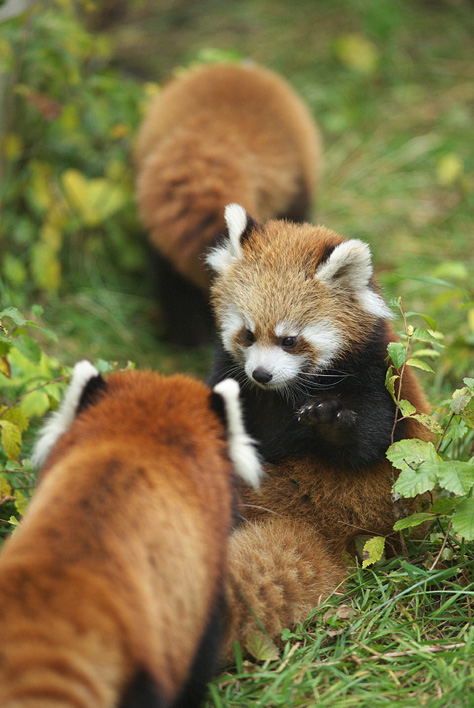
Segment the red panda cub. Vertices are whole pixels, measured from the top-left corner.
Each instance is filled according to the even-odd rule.
[[[373,275],[369,246],[358,240],[347,240],[325,227],[271,220],[262,226],[250,219],[242,206],[232,204],[225,211],[229,235],[209,253],[207,260],[216,275],[211,294],[221,338],[221,344],[209,382],[215,383],[229,376],[239,381],[247,428],[258,442],[263,460],[271,463],[310,455],[338,467],[361,470],[383,458],[390,443],[396,407],[385,385],[387,366],[387,344],[397,338],[389,323],[391,312],[379,293]],[[427,411],[426,401],[411,370],[406,369],[401,394],[421,412]],[[397,423],[394,438],[423,436],[425,430],[417,421],[407,420]]]
[[[224,606],[223,583],[229,535],[233,526],[239,478],[255,486],[259,483],[260,467],[253,445],[243,429],[236,382],[224,382],[211,391],[204,384],[182,375],[167,378],[148,371],[113,372],[105,381],[91,364],[82,361],[75,367],[72,381],[60,409],[48,423],[36,449],[35,461],[42,465],[41,480],[19,528],[6,543],[0,555],[0,705],[5,708],[164,708],[172,706],[197,706],[215,665]]]
[[[208,306],[209,273],[205,266],[204,253],[225,230],[224,209],[229,202],[239,202],[261,221],[280,216],[299,222],[309,218],[309,210],[316,188],[320,164],[320,142],[319,133],[307,107],[286,81],[273,72],[250,63],[209,65],[191,70],[167,84],[152,106],[138,133],[135,154],[137,177],[136,197],[141,218],[149,233],[157,268],[156,276],[168,339],[176,343],[195,344],[207,340],[212,322]]]
[[[245,648],[250,637],[262,627],[278,642],[282,629],[304,621],[311,610],[337,588],[347,575],[341,551],[352,548],[355,537],[362,534],[390,536],[395,521],[391,494],[394,472],[385,454],[390,444],[395,418],[395,405],[385,386],[387,367],[387,343],[397,338],[389,322],[391,312],[379,293],[373,276],[369,246],[358,240],[347,240],[325,227],[271,220],[262,226],[253,221],[242,207],[234,204],[225,208],[228,236],[208,254],[208,262],[216,274],[211,295],[222,342],[209,380],[214,384],[229,375],[239,382],[247,430],[258,443],[267,472],[258,494],[245,490],[243,494],[246,522],[232,533],[226,589],[229,608],[222,654],[226,660],[232,660],[235,640]],[[401,393],[421,413],[430,409],[411,368],[405,369]],[[430,439],[430,433],[415,420],[398,421],[394,437]]]

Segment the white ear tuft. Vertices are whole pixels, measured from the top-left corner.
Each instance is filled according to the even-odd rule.
[[[372,289],[370,282],[373,272],[370,249],[367,244],[357,239],[341,242],[331,253],[327,261],[316,270],[314,277],[329,287],[337,287],[351,290],[358,298],[363,308],[369,313],[382,318],[391,318],[393,315],[381,296]]]
[[[213,387],[213,391],[221,396],[224,402],[227,421],[227,432],[230,458],[238,475],[251,486],[255,488],[259,487],[263,472],[255,447],[254,441],[247,434],[244,427],[239,396],[239,384],[233,379],[228,378]]]
[[[373,271],[372,266],[370,250],[368,245],[359,240],[353,239],[341,243],[334,248],[327,261],[316,270],[315,277],[326,285],[331,286],[340,284],[350,285],[353,290],[358,291],[368,286]]]
[[[85,387],[91,379],[100,376],[99,372],[88,360],[84,360],[77,363],[74,367],[73,374],[64,398],[58,410],[51,416],[42,429],[31,458],[32,463],[35,467],[40,468],[46,460],[51,450],[58,440],[70,427],[74,419],[83,392]]]
[[[229,238],[222,244],[212,248],[206,258],[206,262],[215,272],[220,273],[226,269],[232,261],[240,259],[242,255],[242,251],[240,243],[240,238],[247,225],[248,218],[245,209],[239,205],[234,203],[226,206],[224,214],[228,230]]]
[[[226,206],[224,213],[227,226],[229,233],[230,240],[234,248],[239,254],[241,253],[240,238],[246,227],[248,219],[246,211],[240,204],[233,203]]]

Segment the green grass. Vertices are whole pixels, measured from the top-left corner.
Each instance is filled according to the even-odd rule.
[[[308,102],[322,130],[325,145],[323,178],[312,218],[346,235],[370,242],[376,269],[388,297],[402,296],[404,308],[428,314],[435,318],[449,348],[435,364],[437,373],[422,380],[434,403],[473,373],[474,347],[474,177],[474,152],[472,106],[474,99],[474,64],[472,60],[474,9],[468,0],[241,0],[234,3],[221,0],[133,2],[118,22],[102,29],[114,48],[114,66],[130,80],[163,82],[173,70],[209,53],[209,49],[253,59],[284,74]],[[473,642],[474,552],[471,544],[461,550],[454,539],[454,556],[429,570],[442,542],[438,537],[413,554],[410,563],[396,558],[366,570],[355,570],[344,594],[335,596],[315,611],[312,619],[286,637],[280,660],[269,662],[238,661],[237,668],[224,672],[211,684],[207,707],[279,706],[345,708],[474,706]],[[211,352],[174,349],[160,339],[159,312],[144,268],[124,271],[111,250],[91,248],[84,234],[67,245],[62,282],[57,295],[12,289],[0,282],[3,304],[18,304],[27,309],[38,300],[44,307],[43,324],[58,333],[58,343],[44,343],[50,353],[69,366],[81,358],[113,360],[124,366],[128,360],[169,373],[179,370],[205,376]],[[145,236],[136,224],[128,234],[134,247],[144,244]],[[356,35],[356,57],[347,54],[346,35]],[[370,52],[365,72],[355,66],[362,51]],[[8,232],[0,245],[8,247],[12,238]],[[40,155],[39,145],[25,159]]]
[[[373,570],[355,571],[344,594],[337,594],[315,611],[304,625],[288,635],[280,660],[259,664],[244,661],[234,670],[222,674],[211,686],[208,707],[283,706],[343,708],[395,706],[401,708],[427,705],[438,708],[449,706],[472,706],[474,702],[474,675],[472,668],[474,633],[472,618],[474,591],[471,556],[455,566],[429,571],[421,565],[393,559]]]

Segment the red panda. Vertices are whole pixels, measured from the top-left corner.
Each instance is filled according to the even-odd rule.
[[[309,209],[316,189],[320,165],[320,141],[318,129],[304,103],[285,80],[273,72],[249,63],[209,65],[191,70],[167,84],[152,106],[138,132],[135,155],[137,177],[136,197],[141,219],[147,229],[157,263],[156,281],[159,288],[168,340],[191,345],[206,340],[212,320],[208,313],[209,273],[205,266],[203,254],[225,230],[223,215],[226,204],[237,200],[262,221],[279,215],[299,222],[309,217]]]
[[[239,382],[247,431],[257,441],[267,474],[257,496],[250,491],[242,495],[248,522],[233,533],[230,550],[227,593],[230,598],[224,656],[231,659],[233,641],[245,643],[261,624],[275,640],[283,628],[303,621],[312,607],[330,594],[345,577],[341,551],[352,548],[356,535],[391,535],[394,519],[391,491],[395,472],[384,454],[391,443],[396,411],[394,401],[386,388],[387,344],[397,338],[389,322],[392,313],[380,295],[373,273],[369,246],[358,240],[348,240],[325,227],[271,220],[263,225],[256,224],[238,204],[225,208],[228,236],[210,251],[207,260],[216,275],[210,292],[221,340],[210,378],[211,385],[230,375]],[[410,401],[420,414],[429,412],[428,403],[411,369],[406,368],[401,386],[401,397]],[[397,422],[393,440],[414,437],[429,440],[430,432],[414,419]]]
[[[111,373],[105,381],[89,362],[77,363],[68,392],[56,416],[48,423],[36,449],[35,461],[43,466],[39,484],[19,529],[8,539],[0,555],[0,705],[5,708],[154,708],[198,705],[207,679],[214,669],[224,606],[223,587],[227,542],[233,523],[237,490],[233,474],[257,486],[261,469],[253,445],[242,427],[236,382],[225,381],[211,392],[206,385],[182,375],[167,378],[145,370]]]
[[[373,275],[369,247],[359,240],[347,240],[325,227],[271,220],[263,226],[257,225],[240,205],[229,205],[225,211],[230,236],[208,254],[207,261],[216,273],[211,295],[222,342],[210,378],[211,384],[230,376],[239,381],[248,431],[258,441],[263,459],[272,464],[284,459],[313,455],[325,462],[344,468],[363,471],[368,465],[385,459],[385,452],[390,444],[395,414],[395,404],[385,385],[387,369],[387,344],[397,338],[388,322],[392,314],[378,291]],[[407,368],[402,385],[402,397],[410,401],[419,412],[427,412],[427,403],[411,370]],[[423,436],[426,432],[422,425],[411,419],[397,424],[394,438]]]

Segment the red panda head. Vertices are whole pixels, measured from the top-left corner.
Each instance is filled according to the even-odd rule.
[[[232,204],[226,208],[225,215],[229,236],[209,253],[207,261],[216,275],[211,291],[212,300],[223,346],[244,369],[249,380],[267,389],[285,389],[296,386],[302,376],[316,374],[336,365],[350,352],[354,352],[368,341],[379,318],[390,318],[391,311],[376,290],[369,247],[359,240],[347,240],[325,227],[274,220],[257,226],[240,205]]]
[[[254,443],[245,431],[239,397],[239,385],[233,378],[222,381],[211,390],[201,382],[182,374],[166,377],[150,371],[127,370],[111,373],[105,381],[98,370],[89,362],[85,360],[75,364],[71,381],[60,407],[46,422],[36,443],[32,458],[33,466],[40,468],[51,462],[50,457],[61,455],[71,446],[81,446],[85,440],[91,444],[102,436],[116,436],[119,440],[138,439],[143,447],[150,439],[157,450],[163,441],[162,448],[197,438],[202,446],[213,445],[217,448],[221,439],[225,437],[228,456],[238,477],[251,486],[258,487],[262,471]],[[170,437],[169,430],[173,426],[174,434]]]

